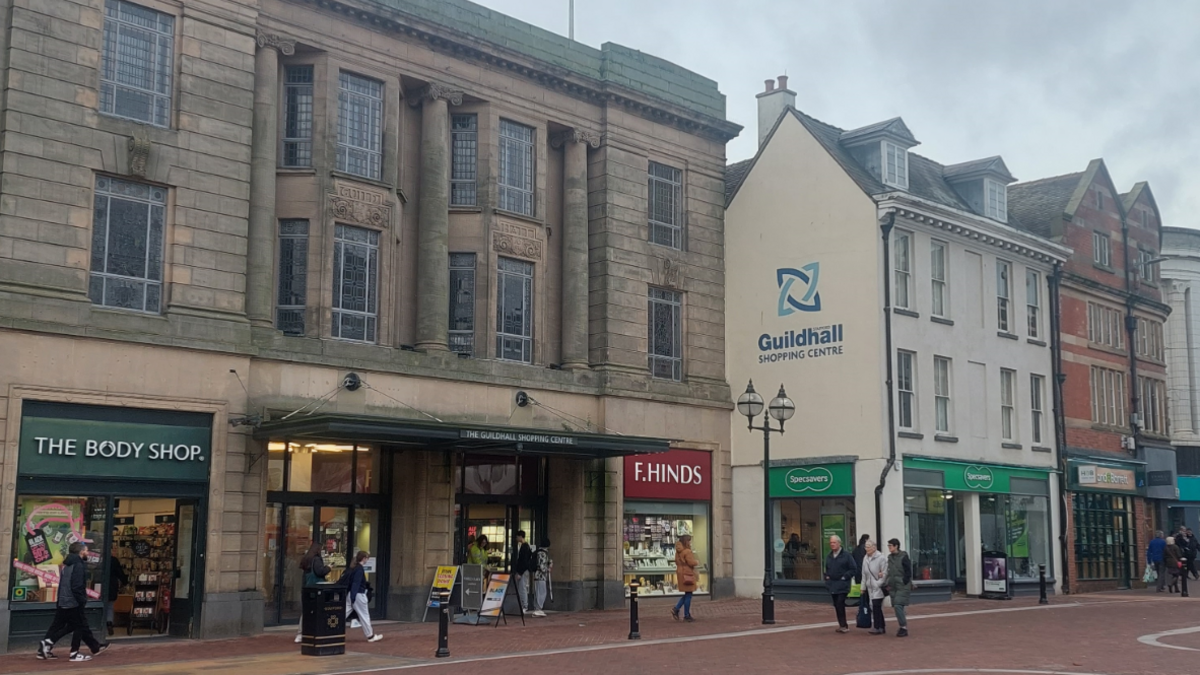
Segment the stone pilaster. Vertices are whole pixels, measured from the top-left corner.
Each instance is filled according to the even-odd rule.
[[[449,294],[448,234],[449,224],[449,117],[448,106],[461,104],[463,92],[438,83],[431,83],[410,100],[410,104],[422,106],[421,167],[418,209],[418,297],[416,346],[422,350],[448,350]]]
[[[253,133],[251,149],[251,183],[247,251],[246,314],[253,326],[273,327],[272,310],[276,188],[276,179],[278,120],[277,116],[278,78],[279,74],[278,53],[294,54],[294,41],[260,31],[257,35],[258,49],[255,56],[255,85],[253,103]]]
[[[588,321],[589,263],[587,185],[587,146],[599,147],[600,135],[577,129],[572,129],[554,136],[551,141],[553,147],[562,147],[564,151],[564,171],[562,287],[562,366],[567,369],[585,369],[589,367]]]

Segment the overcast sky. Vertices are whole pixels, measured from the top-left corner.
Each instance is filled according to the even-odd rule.
[[[1000,154],[1019,181],[1084,170],[1090,158],[1103,157],[1121,192],[1146,179],[1155,192],[1166,226],[1200,227],[1200,182],[1190,172],[1200,168],[1200,1],[1165,2],[1090,0],[828,0],[576,0],[576,40],[596,47],[609,41],[651,53],[716,80],[727,99],[728,118],[746,128],[727,148],[730,162],[752,156],[757,139],[755,94],[762,91],[763,80],[787,73],[800,110],[847,130],[900,115],[921,143],[914,151],[946,164]],[[480,0],[487,6],[566,36],[568,27],[568,0]]]

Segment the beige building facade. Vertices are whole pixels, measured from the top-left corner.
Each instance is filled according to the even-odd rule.
[[[339,572],[358,550],[368,550],[376,616],[419,620],[437,566],[464,563],[470,540],[487,535],[489,567],[511,567],[517,529],[554,553],[552,610],[618,606],[631,580],[661,595],[676,592],[674,576],[655,561],[681,533],[694,533],[706,593],[732,593],[729,389],[725,379],[724,146],[741,129],[727,121],[717,83],[649,55],[610,43],[594,50],[464,1],[2,0],[5,12],[0,203],[0,452],[0,551],[13,563],[0,569],[0,642],[25,640],[43,631],[55,604],[57,568],[72,540],[89,543],[93,621],[133,633],[158,630],[202,639],[249,633],[299,617],[299,558],[314,543]],[[662,490],[637,486],[638,501],[623,497],[638,460],[661,468]],[[670,482],[708,482],[682,501]]]

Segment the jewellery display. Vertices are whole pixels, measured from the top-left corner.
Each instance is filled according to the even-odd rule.
[[[706,524],[702,523],[698,532],[695,517],[682,515],[653,515],[626,513],[623,530],[623,559],[625,594],[629,596],[629,584],[635,580],[640,584],[639,596],[664,595],[681,595],[676,577],[675,554],[675,544],[679,537],[684,535],[701,536],[707,533]],[[708,569],[705,563],[706,553],[693,539],[693,550],[703,562],[697,569],[698,584],[695,594],[708,594]]]

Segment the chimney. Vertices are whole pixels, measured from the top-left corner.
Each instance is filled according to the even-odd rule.
[[[757,95],[758,105],[758,139],[760,148],[781,115],[787,107],[795,107],[796,93],[787,88],[788,76],[782,75],[777,78],[778,87],[775,80],[765,80],[765,91]]]

